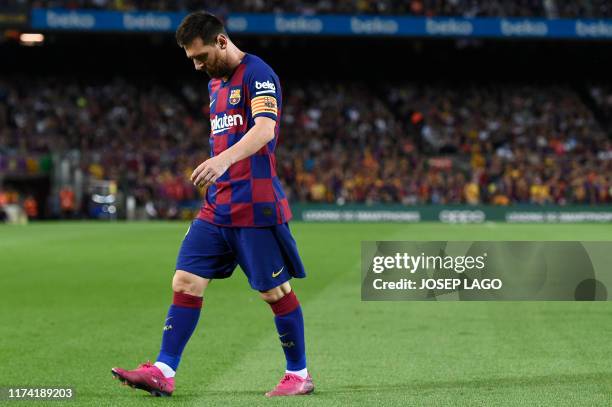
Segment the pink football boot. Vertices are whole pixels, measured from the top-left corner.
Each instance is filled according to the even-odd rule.
[[[267,397],[283,396],[306,395],[311,394],[314,390],[314,385],[311,376],[309,375],[304,379],[297,375],[290,373],[285,373],[285,375],[274,389],[266,394]]]
[[[148,362],[143,364],[142,364],[136,369],[130,371],[119,368],[112,368],[111,372],[115,378],[117,378],[123,383],[131,387],[140,389],[149,392],[151,395],[159,397],[164,396],[171,396],[175,388],[174,378],[165,378],[160,369]]]

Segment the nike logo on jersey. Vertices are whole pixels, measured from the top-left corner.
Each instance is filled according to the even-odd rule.
[[[284,265],[282,268],[275,273],[273,271],[272,276],[273,278],[278,277],[276,276],[280,275],[284,268]]]

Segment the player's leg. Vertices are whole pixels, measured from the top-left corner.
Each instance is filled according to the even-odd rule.
[[[176,270],[172,281],[173,301],[167,314],[163,330],[161,349],[155,363],[153,365],[148,362],[140,365],[137,369],[129,370],[118,368],[112,368],[113,375],[127,385],[147,391],[156,396],[170,396],[175,389],[174,376],[179,364],[182,353],[198,322],[202,306],[203,294],[210,280],[182,270]]]
[[[289,283],[285,282],[279,286],[260,292],[261,298],[269,304],[274,314],[274,320],[286,361],[286,368],[284,377],[274,390],[266,393],[267,397],[278,396],[308,394],[315,389],[307,370],[306,361],[303,314],[298,300]]]
[[[281,285],[265,291],[260,291],[260,297],[269,304],[274,314],[274,320],[285,356],[286,362],[286,372],[297,375],[305,379],[308,375],[306,365],[305,345],[304,336],[304,322],[301,307],[298,300],[289,283],[290,282],[286,282]]]
[[[154,366],[158,367],[167,378],[174,377],[184,349],[198,323],[203,302],[203,293],[211,280],[183,270],[176,270],[172,283],[173,301],[167,314],[163,331],[161,348]]]
[[[195,220],[185,236],[178,255],[175,273],[172,281],[173,301],[167,314],[163,330],[161,350],[155,364],[146,363],[133,370],[112,368],[113,375],[130,386],[142,389],[156,396],[169,396],[174,390],[174,376],[179,364],[182,353],[198,322],[203,302],[203,294],[211,279],[230,277],[237,263],[234,254],[221,234],[218,227],[200,220]]]
[[[302,278],[306,275],[294,241],[287,224],[264,228],[228,228],[222,232],[237,254],[238,261],[246,275],[252,288],[260,292],[261,298],[269,304],[274,314],[274,320],[286,361],[285,375],[277,387],[266,395],[270,396],[308,394],[315,390],[307,370],[305,350],[304,323],[301,306],[288,281],[293,277]]]

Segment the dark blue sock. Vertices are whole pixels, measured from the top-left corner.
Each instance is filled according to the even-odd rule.
[[[168,312],[164,327],[161,349],[156,361],[164,363],[176,371],[180,361],[182,353],[198,322],[202,305],[202,298],[182,293],[175,293],[173,302]]]
[[[299,302],[292,291],[274,304],[270,304],[275,315],[275,322],[281,343],[285,354],[286,362],[286,369],[292,371],[298,371],[306,368],[306,363],[303,316]]]

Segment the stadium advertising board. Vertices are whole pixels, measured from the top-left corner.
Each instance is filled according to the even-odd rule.
[[[386,205],[351,205],[341,206],[333,205],[293,204],[292,209],[295,219],[310,222],[405,222],[480,223],[491,221],[513,223],[607,223],[612,222],[612,207],[606,206],[555,206],[521,205],[504,207],[496,206],[442,206],[438,205],[420,206]]]
[[[411,17],[358,15],[311,16],[288,14],[229,14],[226,19],[227,28],[232,33],[255,34],[292,35],[383,36],[388,35],[410,37],[459,37],[504,38],[588,39],[612,39],[612,20],[581,19],[577,20],[566,19],[516,18]],[[131,12],[127,13],[107,11],[50,9],[33,9],[32,14],[32,28],[44,30],[74,30],[111,31],[173,32],[186,14],[179,12]]]
[[[33,9],[32,14],[32,28],[36,29],[53,30],[84,31],[118,31],[141,32],[174,32],[186,13],[172,12],[125,12],[82,10],[47,9]]]

